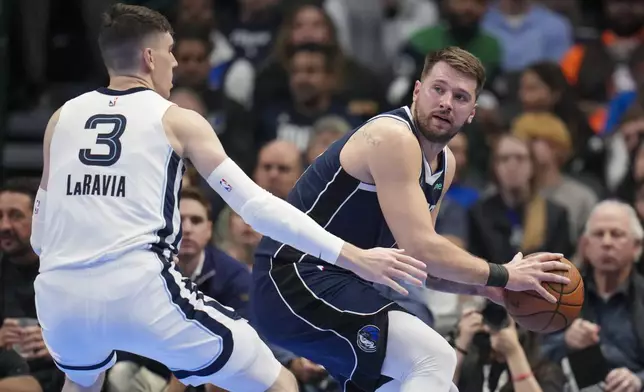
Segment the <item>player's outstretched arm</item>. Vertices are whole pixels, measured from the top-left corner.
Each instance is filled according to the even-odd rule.
[[[61,109],[58,109],[52,116],[49,121],[46,128],[43,140],[43,168],[39,188],[34,203],[32,218],[32,230],[30,240],[31,245],[34,251],[39,256],[41,252],[42,238],[44,227],[47,188],[49,175],[49,168],[50,146],[54,130],[58,122]]]
[[[365,279],[388,285],[403,294],[408,292],[391,278],[406,280],[413,284],[421,286],[425,280],[424,263],[393,249],[380,249],[362,250],[327,232],[310,217],[286,202],[272,195],[257,185],[228,157],[210,124],[196,112],[173,106],[168,109],[164,117],[164,125],[171,144],[180,155],[189,159],[199,172],[235,212],[258,232],[328,262],[356,272]]]
[[[486,286],[501,287],[516,291],[536,290],[553,303],[556,299],[540,286],[540,281],[567,282],[565,278],[547,271],[554,270],[567,270],[567,266],[559,261],[561,254],[544,253],[538,257],[520,258],[504,266],[489,263],[468,253],[434,231],[433,218],[429,211],[425,197],[418,183],[421,170],[422,153],[417,140],[404,123],[393,119],[383,118],[371,122],[360,131],[362,139],[367,145],[365,157],[370,173],[374,180],[380,205],[387,223],[400,247],[406,249],[409,254],[426,263],[430,287],[446,291],[486,295]]]

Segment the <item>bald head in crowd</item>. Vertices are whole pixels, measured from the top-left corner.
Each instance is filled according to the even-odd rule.
[[[254,173],[254,180],[260,186],[280,198],[285,199],[303,172],[303,162],[302,157],[296,145],[290,142],[281,140],[275,140],[268,143],[259,151],[257,164]]]

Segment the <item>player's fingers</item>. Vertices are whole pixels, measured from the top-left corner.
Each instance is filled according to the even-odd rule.
[[[538,275],[538,277],[541,282],[545,282],[560,283],[566,285],[570,283],[570,279],[568,277],[556,274],[550,273],[543,273]]]
[[[382,283],[391,288],[402,295],[407,296],[409,293],[406,289],[399,284],[393,280],[386,276],[384,276],[382,282]]]
[[[555,297],[547,291],[544,287],[539,284],[534,289],[536,292],[549,302],[552,303],[556,303],[557,301]]]
[[[559,261],[546,261],[540,263],[539,266],[543,271],[568,271],[572,268],[571,267],[570,265]]]
[[[416,278],[423,284],[427,278],[427,272],[414,266],[407,264],[403,262],[396,262],[394,266],[395,269],[402,271]]]
[[[394,255],[397,261],[416,268],[424,272],[424,271],[427,267],[427,265],[423,262],[415,258],[408,255],[404,254],[404,250],[400,249],[398,253],[397,251]]]
[[[563,259],[564,255],[560,253],[556,253],[542,252],[544,253],[539,253],[531,256],[526,259],[528,259],[540,262],[555,261],[559,261],[562,257]]]
[[[514,263],[522,260],[523,259],[523,255],[522,252],[518,252],[513,258],[511,261],[511,263]]]
[[[404,281],[410,284],[421,287],[424,286],[424,280],[421,280],[404,271],[395,268],[391,268],[387,270],[387,275],[391,278],[397,279],[401,281]]]

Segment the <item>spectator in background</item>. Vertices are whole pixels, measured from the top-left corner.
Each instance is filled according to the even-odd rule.
[[[607,27],[600,37],[592,41],[575,45],[566,54],[561,63],[564,73],[570,84],[574,86],[582,103],[582,108],[587,115],[604,116],[600,110],[605,102],[619,92],[633,89],[634,83],[628,69],[629,60],[635,51],[640,50],[644,34],[642,30],[644,22],[644,4],[639,0],[602,0]],[[604,121],[600,118],[595,120],[598,124],[596,130],[602,130]]]
[[[214,90],[221,90],[225,96],[247,108],[251,107],[255,73],[253,65],[246,59],[238,56],[235,49],[230,43],[224,34],[217,28],[213,0],[180,0],[177,5],[177,19],[175,30],[181,30],[186,28],[199,29],[204,29],[209,38],[210,44],[210,51],[206,54],[209,65],[208,86]]]
[[[303,166],[302,157],[296,146],[290,142],[277,140],[266,144],[260,151],[258,155],[258,160],[253,177],[254,181],[261,187],[279,198],[286,199],[289,193],[304,170]]]
[[[642,46],[634,52],[629,61],[629,69],[635,84],[634,88],[616,94],[613,99],[609,102],[606,115],[606,121],[603,128],[603,134],[610,134],[615,131],[625,114],[632,106],[644,106],[644,46]]]
[[[565,390],[566,379],[560,366],[543,358],[540,352],[538,334],[518,328],[513,320],[509,319],[504,327],[496,330],[487,325],[480,312],[471,309],[464,312],[458,323],[456,334],[453,344],[457,353],[457,365],[453,380],[461,392],[487,392],[491,391],[510,392],[516,391],[527,392],[561,392]],[[495,303],[486,306],[496,307]]]
[[[483,28],[498,40],[501,44],[503,56],[502,63],[503,71],[512,73],[519,72],[532,63],[548,60],[559,62],[563,57],[572,44],[572,28],[570,22],[565,18],[532,0],[496,0],[490,7],[483,20]]]
[[[613,144],[614,149],[612,152],[615,156],[611,160],[609,170],[611,170],[615,176],[620,176],[612,181],[616,183],[614,195],[618,198],[627,202],[631,203],[635,184],[640,181],[644,180],[644,112],[637,108],[626,115],[624,119],[624,123],[620,128],[619,133],[613,136],[614,141]]]
[[[215,238],[218,247],[232,257],[245,265],[251,270],[254,262],[254,253],[257,246],[263,236],[255,231],[235,212],[227,206],[219,215],[216,224]]]
[[[194,109],[210,122],[230,157],[238,163],[247,172],[252,166],[252,158],[254,154],[253,135],[252,131],[253,125],[252,117],[243,106],[225,96],[221,90],[214,89],[209,86],[208,78],[210,67],[207,57],[211,50],[212,45],[208,37],[208,31],[198,27],[187,27],[176,32],[174,50],[178,65],[174,72],[176,86],[170,99],[175,103],[178,96],[182,99],[179,105],[188,104],[188,108]],[[185,88],[193,92],[182,90]]]
[[[19,351],[28,362],[31,373],[38,381],[44,392],[57,392],[63,387],[64,375],[56,367],[43,341],[41,329],[37,322],[37,318],[34,289],[33,285],[39,270],[39,261],[30,244],[31,228],[31,217],[35,198],[39,183],[38,179],[18,178],[7,181],[0,192],[0,249],[2,253],[0,261],[0,318],[2,322],[0,336],[3,340],[3,348],[19,347]]]
[[[42,392],[42,389],[35,378],[29,374],[29,368],[25,360],[17,353],[11,349],[0,348],[0,391],[9,392]]]
[[[286,140],[294,143],[302,153],[306,150],[313,130],[313,124],[320,118],[329,114],[333,114],[343,117],[353,125],[358,125],[359,120],[348,113],[346,103],[333,96],[334,75],[333,73],[334,55],[327,47],[315,44],[307,44],[293,47],[289,57],[289,85],[292,99],[287,101],[278,101],[259,110],[260,117],[256,137],[257,143],[261,145],[273,139]]]
[[[579,108],[579,103],[558,64],[553,62],[539,62],[531,65],[524,70],[520,78],[518,97],[521,107],[512,112],[512,117],[521,110],[525,112],[550,112],[557,116],[566,124],[572,140],[573,151],[566,165],[567,171],[578,175],[582,173],[593,178],[603,184],[604,174],[605,154],[604,143],[595,133],[589,124],[585,115]]]
[[[570,352],[598,345],[611,369],[605,380],[604,392],[641,392],[644,383],[644,278],[635,272],[633,267],[634,263],[641,256],[644,231],[632,206],[610,200],[598,204],[590,215],[584,235],[580,238],[580,251],[583,262],[582,276],[584,280],[585,292],[584,304],[580,316],[565,331],[547,335],[544,340],[543,351],[555,360],[560,361]]]
[[[438,21],[439,14],[437,5],[433,1],[419,0],[355,0],[351,1],[337,0],[324,0],[324,8],[334,21],[343,50],[353,55],[362,65],[383,76],[389,75],[392,66],[390,62],[414,33],[419,29],[435,25]]]
[[[393,105],[401,105],[406,103],[411,99],[414,83],[423,68],[426,54],[450,46],[458,46],[472,53],[481,60],[486,70],[486,89],[493,85],[495,77],[499,73],[502,59],[501,47],[497,39],[486,32],[481,28],[481,20],[486,11],[489,0],[442,0],[444,21],[438,25],[426,27],[415,32],[406,44],[403,49],[395,69],[395,80],[389,87],[388,96],[389,102]]]
[[[238,0],[238,13],[227,20],[220,20],[221,29],[235,49],[238,55],[250,61],[253,65],[258,66],[262,64],[268,57],[278,29],[282,20],[282,13],[281,0]]]
[[[313,124],[313,131],[305,153],[306,165],[307,167],[334,142],[342,137],[351,130],[351,125],[341,117],[332,115],[321,118]]]
[[[494,194],[479,201],[469,212],[469,251],[475,255],[490,261],[509,260],[519,251],[528,254],[544,250],[561,253],[567,256],[571,251],[570,232],[566,209],[540,196],[535,186],[535,167],[529,144],[512,135],[504,135],[498,141],[493,154],[493,176],[497,190]]]
[[[470,170],[468,164],[468,155],[469,145],[467,136],[462,133],[458,133],[448,144],[448,146],[454,155],[456,164],[454,178],[450,187],[445,196],[445,198],[465,209],[470,208],[474,203],[478,201],[481,191],[484,186],[484,181]],[[441,205],[441,213],[445,207]]]
[[[517,117],[511,129],[514,135],[529,143],[535,160],[535,186],[542,196],[555,202],[566,209],[568,218],[570,237],[573,241],[580,235],[591,210],[597,202],[597,197],[590,188],[577,180],[562,173],[562,169],[572,153],[572,144],[570,135],[565,124],[553,114],[547,113],[528,113]]]
[[[342,51],[338,42],[335,28],[331,20],[321,7],[309,2],[295,6],[286,17],[277,36],[272,57],[268,63],[259,70],[255,84],[254,107],[258,109],[265,107],[274,101],[288,101],[291,97],[288,72],[293,47],[305,44],[316,44],[325,46],[333,58],[332,73],[335,79],[331,90],[335,95],[339,95],[343,101],[348,103],[348,111],[350,115],[360,117],[365,120],[387,108],[384,87],[375,73],[357,63]]]

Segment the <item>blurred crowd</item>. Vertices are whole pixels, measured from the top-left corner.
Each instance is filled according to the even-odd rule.
[[[333,142],[375,114],[411,103],[411,93],[427,52],[456,44],[482,60],[489,78],[478,100],[476,119],[448,144],[457,159],[456,177],[443,201],[436,230],[469,252],[493,262],[507,262],[519,251],[525,254],[546,250],[563,253],[579,267],[585,283],[585,303],[580,316],[564,331],[548,335],[526,332],[481,299],[416,289],[406,299],[387,293],[444,335],[456,349],[458,365],[454,380],[461,392],[550,392],[600,390],[611,392],[642,392],[644,380],[644,270],[642,255],[644,208],[644,0],[141,0],[124,2],[156,8],[170,19],[175,31],[175,56],[178,62],[171,100],[180,106],[198,111],[211,123],[228,153],[259,185],[284,199],[306,167]],[[30,248],[31,212],[42,165],[42,137],[48,118],[64,101],[108,82],[96,45],[101,13],[113,0],[0,0],[0,140],[3,184],[0,193],[0,390],[59,392],[63,379],[42,341],[34,303],[33,282],[38,272],[38,258]],[[192,168],[184,176],[180,207],[184,235],[177,267],[206,294],[246,315],[254,248],[261,237],[222,202]],[[219,391],[214,385],[185,389],[162,364],[127,353],[119,353],[119,361],[107,374],[106,392]],[[295,374],[305,392],[341,391],[321,366],[271,345],[276,357]],[[524,383],[514,377],[528,368],[537,382]]]

